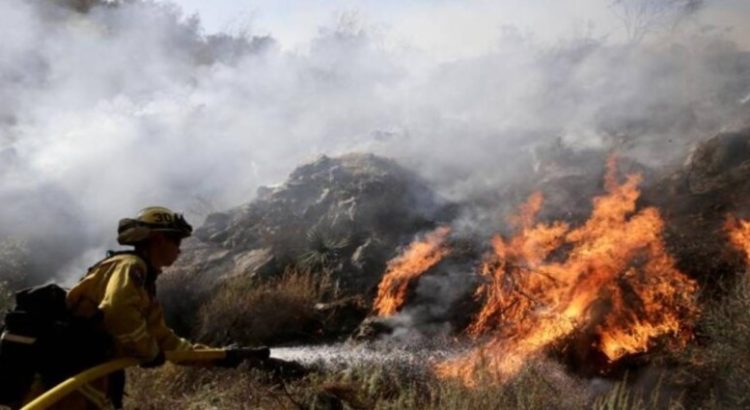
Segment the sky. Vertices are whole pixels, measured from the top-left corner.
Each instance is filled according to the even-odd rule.
[[[609,0],[477,0],[471,1],[449,0],[262,0],[255,1],[217,0],[209,2],[197,0],[176,0],[171,3],[178,5],[186,15],[198,15],[206,33],[248,30],[257,34],[269,34],[277,38],[284,48],[302,51],[320,29],[343,15],[354,15],[365,24],[381,29],[386,33],[384,43],[391,48],[414,47],[446,60],[480,55],[496,47],[495,40],[504,27],[512,26],[542,41],[553,42],[564,36],[574,36],[586,33],[618,39],[624,36],[623,24]],[[693,18],[690,24],[698,26],[714,26],[728,31],[727,35],[735,41],[750,47],[750,2],[746,0],[713,0],[700,15]]]
[[[750,1],[712,0],[701,12],[672,29],[656,31],[640,42],[629,42],[622,25],[605,1],[459,1],[331,0],[233,2],[225,1],[132,1],[79,13],[52,1],[0,0],[0,189],[0,249],[10,239],[29,242],[38,272],[74,277],[115,244],[116,221],[150,205],[164,205],[186,213],[190,221],[198,227],[209,212],[239,207],[253,200],[258,187],[280,184],[293,169],[322,155],[367,152],[393,158],[423,177],[448,200],[466,201],[531,175],[540,147],[564,145],[571,150],[597,149],[604,155],[617,147],[650,167],[683,157],[698,140],[750,124],[750,59],[746,20],[750,20]]]

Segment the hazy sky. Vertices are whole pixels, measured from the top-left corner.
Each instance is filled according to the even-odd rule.
[[[541,41],[557,41],[560,37],[581,35],[585,33],[617,39],[624,35],[623,23],[613,11],[610,0],[478,0],[470,1],[448,0],[273,0],[244,1],[240,0],[216,0],[209,2],[198,0],[177,0],[169,2],[179,5],[186,15],[198,14],[206,33],[247,30],[255,34],[269,34],[274,36],[285,49],[305,49],[307,42],[317,34],[320,29],[343,15],[355,15],[359,22],[369,27],[382,29],[385,45],[392,48],[414,47],[444,59],[450,59],[480,55],[495,48],[495,40],[504,27],[513,26]],[[750,0],[712,0],[700,14],[686,24],[713,27],[727,31],[727,37],[746,46],[750,43]]]

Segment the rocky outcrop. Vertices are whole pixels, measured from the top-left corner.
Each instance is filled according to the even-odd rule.
[[[744,219],[750,217],[747,205],[750,200],[750,128],[741,131],[721,133],[697,145],[681,167],[671,174],[662,177],[644,189],[642,202],[657,206],[665,219],[665,237],[670,254],[676,258],[678,268],[699,281],[707,295],[723,287],[746,268],[743,257],[728,241],[724,225],[729,214]]]
[[[750,175],[750,128],[739,132],[722,133],[697,146],[693,153],[690,157],[686,167],[688,188],[692,194],[705,194],[744,184]]]
[[[486,252],[490,235],[512,229],[506,219],[533,191],[542,191],[546,201],[538,217],[541,221],[562,220],[577,226],[590,216],[591,199],[605,190],[602,183],[607,154],[593,151],[572,151],[557,143],[536,151],[537,162],[528,179],[460,204],[444,204],[418,176],[387,159],[365,154],[353,154],[335,158],[324,157],[296,169],[283,185],[259,188],[256,200],[243,206],[209,216],[191,239],[185,242],[183,257],[173,272],[186,274],[206,292],[226,278],[240,276],[259,278],[274,277],[289,267],[326,273],[336,284],[333,297],[316,307],[322,322],[337,324],[324,331],[330,336],[337,330],[356,328],[357,323],[371,312],[368,305],[389,261],[420,233],[448,223],[455,227],[450,243],[454,252],[412,284],[404,309],[409,311],[408,324],[369,319],[353,339],[366,339],[388,333],[400,325],[428,334],[442,334],[446,324],[453,330],[464,329],[478,305],[473,293],[476,283],[476,266]],[[617,159],[618,179],[635,172],[643,176],[638,207],[656,206],[664,220],[664,239],[679,270],[698,280],[703,289],[718,290],[746,266],[741,254],[727,242],[724,223],[728,214],[748,219],[747,202],[750,197],[750,131],[719,134],[697,146],[691,158],[667,171],[650,169],[629,158]],[[360,296],[339,303],[341,295]],[[483,219],[471,219],[476,215],[488,215]]]
[[[379,281],[387,260],[392,257],[399,246],[410,241],[417,232],[433,228],[443,215],[443,203],[419,177],[391,160],[367,154],[350,154],[338,158],[322,157],[293,171],[285,183],[271,187],[261,187],[255,200],[243,206],[224,212],[211,214],[185,245],[178,270],[192,269],[213,280],[237,275],[272,276],[291,266],[329,273],[341,288],[363,290],[373,288]]]

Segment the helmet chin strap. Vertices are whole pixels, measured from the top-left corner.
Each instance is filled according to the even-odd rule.
[[[152,267],[157,267],[154,263],[154,253],[153,246],[154,248],[153,241],[149,238],[136,244],[135,245],[135,250],[137,254],[141,257]]]
[[[151,233],[150,237],[144,243],[142,253],[142,257],[155,269],[157,273],[161,273],[162,268],[169,265],[174,261],[168,261],[165,259],[169,258],[168,252],[170,252],[168,248],[168,241],[164,232],[157,231]]]

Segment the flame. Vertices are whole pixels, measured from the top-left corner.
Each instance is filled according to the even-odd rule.
[[[726,219],[725,228],[729,236],[730,242],[738,249],[743,251],[746,259],[746,264],[750,265],[750,221],[739,220],[731,216]]]
[[[440,227],[424,236],[424,240],[413,241],[402,255],[390,261],[386,272],[378,287],[378,293],[374,303],[374,310],[380,316],[389,316],[395,314],[405,302],[408,287],[410,283],[445,257],[450,252],[443,244],[450,231],[449,227]]]
[[[637,209],[639,175],[629,175],[621,185],[617,182],[615,160],[610,159],[605,180],[606,195],[594,198],[592,215],[582,226],[574,229],[564,222],[533,223],[544,199],[540,193],[532,195],[512,221],[519,232],[508,241],[497,235],[492,240],[493,252],[486,257],[479,274],[487,281],[478,288],[477,295],[485,303],[467,330],[475,338],[490,337],[482,346],[464,355],[438,364],[436,370],[439,376],[460,379],[470,387],[483,375],[500,382],[513,375],[532,357],[542,352],[553,343],[580,331],[593,332],[593,348],[604,354],[609,361],[615,361],[625,355],[646,351],[659,336],[672,335],[672,343],[682,345],[690,339],[689,325],[698,313],[694,299],[697,284],[675,268],[673,259],[666,251],[661,234],[664,224],[656,208]]]

